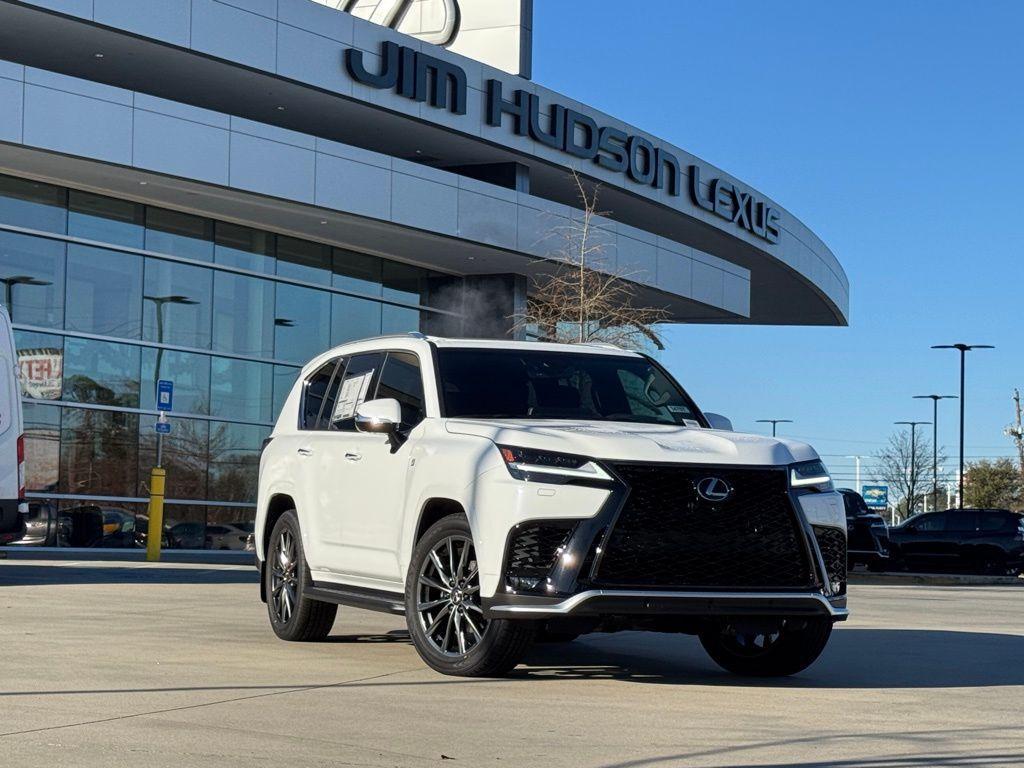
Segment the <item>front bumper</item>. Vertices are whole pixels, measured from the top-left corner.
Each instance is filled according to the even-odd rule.
[[[828,617],[835,621],[844,621],[848,616],[845,595],[828,597],[816,592],[742,592],[611,590],[587,590],[565,598],[517,595],[500,595],[483,600],[484,614],[489,618],[512,619],[548,619],[565,617],[610,616],[814,616]]]

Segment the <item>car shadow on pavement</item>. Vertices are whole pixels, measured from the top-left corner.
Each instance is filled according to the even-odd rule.
[[[407,644],[411,644],[411,639],[407,630],[393,630],[385,634],[362,634],[340,635],[331,635],[322,642],[329,643],[356,644],[395,643]]]
[[[253,567],[186,567],[163,564],[134,563],[87,565],[55,561],[54,562],[25,564],[9,562],[0,564],[0,588],[8,586],[58,585],[77,584],[209,584],[213,585],[234,584],[259,584],[258,572]]]
[[[698,641],[693,637],[653,634],[591,635],[571,643],[534,646],[526,661],[512,676],[533,679],[611,679],[642,683],[845,689],[878,688],[936,688],[1006,686],[1024,686],[1024,636],[991,633],[938,630],[845,628],[835,631],[821,658],[805,672],[786,678],[743,678],[720,670],[704,653]]]

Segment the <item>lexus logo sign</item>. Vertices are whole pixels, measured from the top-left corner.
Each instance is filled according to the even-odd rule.
[[[720,478],[714,477],[710,477],[700,480],[696,485],[696,491],[701,498],[709,502],[718,503],[728,500],[733,495],[733,488],[725,481]]]
[[[436,45],[447,46],[453,43],[458,34],[461,14],[458,0],[418,0],[420,6],[417,10],[418,14],[422,14],[422,26],[414,32],[410,31],[417,38]],[[315,0],[320,3],[350,13],[368,21],[397,30],[400,26],[416,0]]]

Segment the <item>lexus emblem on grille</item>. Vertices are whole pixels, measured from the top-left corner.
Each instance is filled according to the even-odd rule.
[[[701,480],[696,484],[696,490],[699,496],[703,499],[710,502],[723,502],[730,498],[733,492],[733,488],[725,481],[720,478],[714,477],[709,477]]]

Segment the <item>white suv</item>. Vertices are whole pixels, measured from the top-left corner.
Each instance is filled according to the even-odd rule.
[[[636,629],[696,634],[714,660],[728,670],[751,675],[787,675],[808,667],[823,650],[835,621],[845,619],[846,527],[843,503],[817,453],[804,443],[729,432],[724,418],[705,415],[662,367],[649,357],[607,346],[440,339],[414,334],[349,343],[321,355],[303,368],[261,458],[255,542],[264,598],[274,632],[285,640],[318,640],[330,633],[339,604],[405,615],[412,640],[424,661],[443,674],[497,676],[514,668],[534,640],[565,641],[587,632]]]

